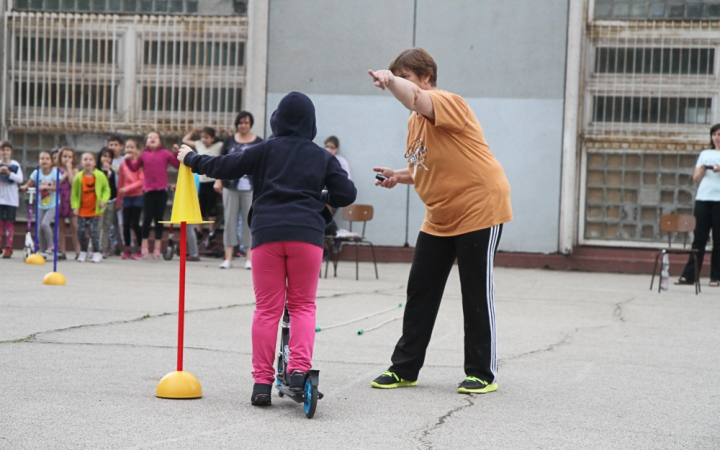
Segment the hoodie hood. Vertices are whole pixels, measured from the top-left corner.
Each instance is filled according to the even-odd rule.
[[[291,92],[284,97],[279,103],[277,108],[273,113],[270,120],[271,127],[274,137],[290,136],[304,138],[312,141],[315,137],[317,133],[314,105],[308,96],[299,92]]]

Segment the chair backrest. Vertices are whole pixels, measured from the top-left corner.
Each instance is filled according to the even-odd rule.
[[[694,231],[696,224],[695,216],[689,215],[671,214],[673,215],[663,215],[660,219],[660,229],[668,233],[668,243],[671,247],[672,237],[672,233],[680,232],[681,233],[686,233],[685,239],[687,242],[687,233]]]
[[[356,221],[359,222],[363,222],[362,238],[364,237],[365,229],[365,225],[367,221],[372,220],[373,216],[373,205],[354,204],[342,209],[342,218],[349,222],[349,231],[352,231],[352,223]]]

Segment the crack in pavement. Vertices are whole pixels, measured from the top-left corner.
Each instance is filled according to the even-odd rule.
[[[391,292],[404,287],[403,284],[397,288],[391,288],[375,290],[367,291],[357,291],[337,293],[328,295],[316,295],[316,299],[338,298],[356,295],[374,294],[378,294],[396,296],[396,294],[392,294]],[[406,294],[402,294],[403,296]]]
[[[147,314],[141,317],[126,320],[122,320],[99,323],[78,325],[62,328],[36,332],[21,338],[0,341],[0,344],[4,344],[26,342],[34,340],[38,335],[51,333],[67,331],[81,328],[106,326],[132,323],[154,318],[179,314],[176,312],[165,312],[161,314]],[[358,291],[322,296],[317,296],[316,299],[336,298],[354,295],[373,294],[393,295],[388,292],[404,287],[402,285],[398,288],[391,288],[379,290],[367,291]],[[239,307],[256,305],[254,301],[247,303],[226,305],[217,307],[186,310],[186,314],[197,312],[204,312]]]
[[[32,341],[39,335],[66,331],[83,328],[98,327],[125,324],[143,321],[150,319],[168,316],[177,315],[179,312],[163,312],[165,313],[151,315],[149,313],[141,317],[127,320],[120,320],[101,323],[77,325],[63,328],[36,332],[22,338],[0,341],[0,344],[5,344],[27,342]],[[186,314],[219,310],[255,305],[255,301],[250,303],[234,304],[216,307],[188,310],[185,311]]]
[[[473,394],[469,394],[464,400],[468,403],[457,407],[440,416],[435,424],[430,427],[425,429],[417,440],[422,444],[423,448],[430,450],[433,448],[432,442],[430,440],[430,434],[444,425],[448,419],[450,419],[452,415],[458,412],[471,407],[475,405],[474,400],[475,396]]]
[[[615,304],[615,308],[613,311],[613,316],[619,320],[621,321],[619,322],[625,323],[626,321],[625,314],[624,316],[623,306],[628,304],[634,300],[635,300],[635,297],[631,297],[631,298],[625,301],[621,302]]]

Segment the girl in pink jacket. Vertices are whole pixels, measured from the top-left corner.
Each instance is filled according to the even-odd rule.
[[[132,258],[135,259],[141,259],[140,243],[142,242],[142,234],[139,222],[143,206],[143,194],[142,189],[144,178],[144,170],[140,169],[134,172],[128,167],[128,162],[126,159],[121,165],[119,170],[117,202],[122,205],[123,225],[123,235],[125,250],[121,259],[130,259],[132,246],[131,235],[131,228],[135,234],[136,251]],[[126,141],[125,146],[125,154],[130,156],[130,161],[134,161],[138,158],[139,152],[139,145],[137,141],[131,138]]]
[[[163,231],[163,226],[160,222],[163,218],[168,199],[167,186],[168,188],[167,166],[170,165],[176,169],[180,166],[177,157],[177,152],[173,153],[163,147],[162,140],[158,132],[152,131],[147,135],[145,150],[134,161],[130,155],[125,155],[125,162],[130,171],[137,172],[140,168],[144,168],[143,193],[143,214],[141,256],[146,259],[149,255],[148,240],[152,221],[155,220],[155,240],[153,258],[157,259],[161,258],[161,242]]]

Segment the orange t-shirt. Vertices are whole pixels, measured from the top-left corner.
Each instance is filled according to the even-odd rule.
[[[95,176],[88,176],[83,173],[82,178],[82,190],[80,207],[78,212],[78,216],[86,218],[99,216],[96,214],[97,198],[95,187]]]
[[[420,231],[437,236],[454,236],[491,227],[512,220],[512,212],[510,198],[510,186],[501,166],[490,150],[478,121],[468,104],[460,96],[441,90],[429,90],[435,114],[434,121],[416,113],[411,114],[408,123],[407,154],[408,166],[414,181],[414,187],[426,207],[426,215]]]

